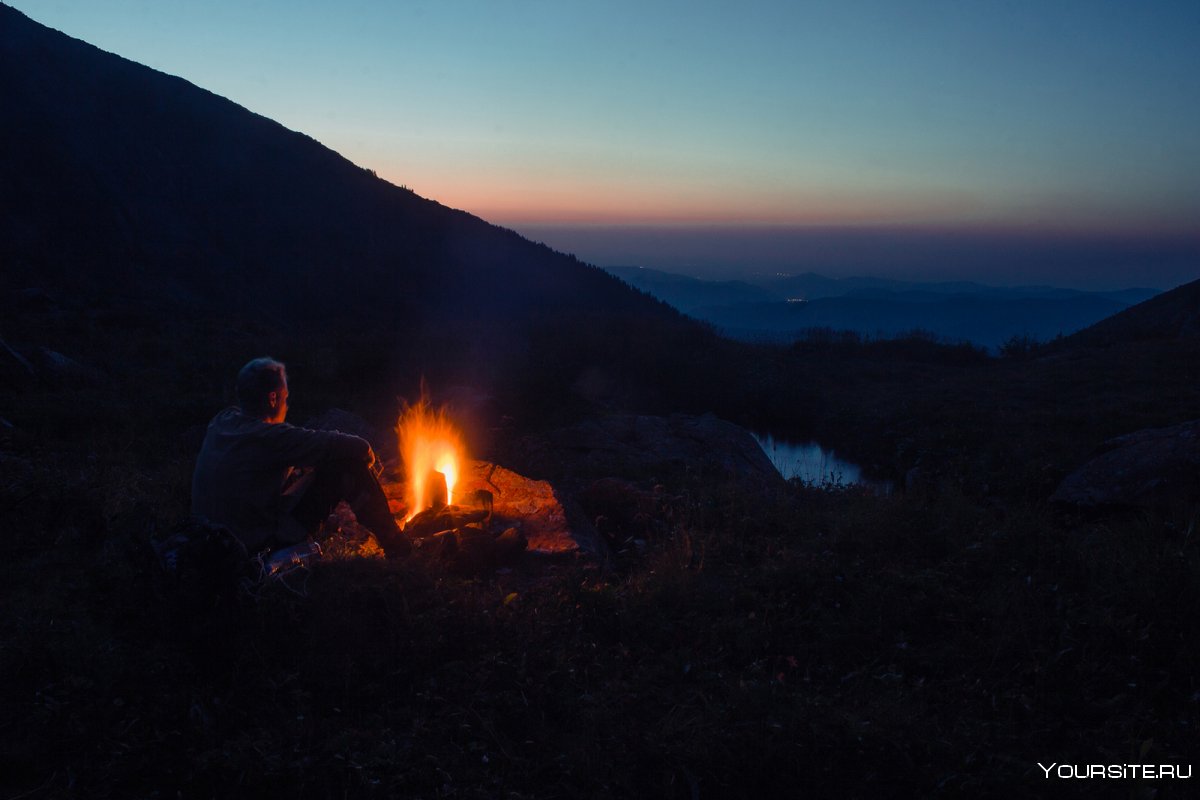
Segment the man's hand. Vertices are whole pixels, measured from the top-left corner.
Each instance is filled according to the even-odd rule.
[[[366,463],[370,471],[374,474],[377,479],[381,477],[383,470],[383,463],[377,457],[372,448],[368,445],[368,450],[366,456]]]

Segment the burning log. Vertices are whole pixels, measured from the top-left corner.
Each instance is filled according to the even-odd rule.
[[[503,560],[514,557],[525,551],[528,547],[528,539],[522,531],[515,527],[510,527],[500,534],[495,541],[496,546],[499,557]]]
[[[489,571],[520,556],[527,548],[527,541],[517,528],[509,528],[498,536],[480,529],[467,527],[455,530],[453,534],[457,547],[456,551],[449,565],[452,570],[461,573],[471,574]]]
[[[498,535],[473,525],[435,533],[419,540],[415,552],[422,559],[444,563],[451,571],[461,574],[478,574],[492,570],[517,558],[527,549],[528,542],[524,534],[516,527],[511,527]]]
[[[396,428],[400,453],[404,463],[407,478],[408,520],[429,508],[441,507],[453,503],[455,487],[466,452],[460,432],[447,416],[444,410],[434,410],[423,387],[421,401],[404,409]]]
[[[450,565],[454,571],[476,573],[492,569],[498,563],[496,543],[496,536],[481,529],[461,528],[453,532],[457,545],[457,552]]]
[[[428,559],[442,561],[450,561],[457,554],[458,546],[454,530],[447,530],[432,535],[421,540],[417,540],[416,553]]]
[[[428,499],[429,509],[433,510],[445,508],[449,503],[449,491],[446,474],[435,470],[431,470],[426,481],[426,488]]]
[[[486,512],[486,521],[490,524],[494,506],[494,496],[492,492],[485,489],[477,489],[469,495],[468,501],[473,508]]]
[[[462,528],[475,523],[483,522],[487,515],[485,511],[463,509],[457,506],[444,506],[440,508],[430,508],[411,518],[404,526],[404,534],[410,538],[421,539],[446,531]]]

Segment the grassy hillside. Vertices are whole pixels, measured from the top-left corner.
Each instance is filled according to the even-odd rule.
[[[242,330],[213,321],[206,329],[173,328],[168,337],[117,336],[118,364],[98,384],[41,382],[0,394],[9,423],[0,437],[0,496],[7,552],[0,592],[7,613],[0,625],[0,774],[6,795],[81,797],[257,795],[477,797],[668,796],[1062,796],[1062,783],[1047,783],[1035,763],[1188,763],[1196,743],[1197,508],[1165,507],[1126,517],[1086,518],[1053,514],[1044,501],[1058,476],[1108,434],[1194,415],[1200,383],[1182,365],[1200,363],[1192,342],[1129,343],[1022,360],[1000,360],[922,340],[894,342],[811,341],[793,348],[748,349],[718,340],[674,343],[697,398],[748,415],[786,415],[891,466],[920,465],[927,477],[915,490],[887,498],[794,485],[763,496],[680,473],[661,502],[608,564],[528,561],[509,571],[465,575],[428,562],[332,561],[313,571],[305,598],[277,586],[198,610],[184,607],[160,577],[145,542],[185,518],[198,429],[223,402],[240,353],[264,346],[292,361],[295,419],[336,403],[368,414],[387,405],[358,373],[375,368],[369,356],[326,373],[310,344],[268,329]],[[92,337],[72,340],[52,309],[25,312],[23,331],[80,355]],[[553,387],[560,376],[557,361],[534,358],[520,374],[527,386]],[[712,387],[704,364],[736,361],[745,390]],[[544,419],[519,406],[501,406],[523,431],[534,435]],[[598,400],[577,394],[575,414],[603,413]],[[1179,798],[1181,783],[1129,784]]]
[[[1073,342],[1093,344],[1148,340],[1169,340],[1177,338],[1194,339],[1200,336],[1200,279],[1183,285],[1152,300],[1142,303],[1104,320],[1073,336]]]

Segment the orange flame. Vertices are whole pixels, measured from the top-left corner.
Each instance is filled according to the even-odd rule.
[[[404,461],[408,484],[407,492],[408,510],[405,522],[432,505],[433,500],[428,478],[432,472],[440,472],[445,478],[447,492],[446,503],[452,503],[454,488],[459,476],[466,451],[460,432],[447,416],[444,409],[432,410],[426,389],[423,385],[419,403],[404,406],[396,428],[401,456]]]

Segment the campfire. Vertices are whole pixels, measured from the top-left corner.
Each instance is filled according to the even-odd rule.
[[[563,507],[548,482],[531,480],[493,463],[471,459],[463,433],[446,407],[435,407],[424,390],[419,402],[403,407],[395,429],[403,476],[402,480],[383,484],[393,512],[416,552],[477,568],[499,563],[527,549],[543,553],[575,551],[578,546],[570,534]]]
[[[421,399],[403,410],[396,428],[399,442],[399,451],[406,471],[408,513],[403,522],[408,523],[419,513],[428,509],[449,506],[456,500],[454,492],[466,458],[466,450],[460,432],[447,416],[445,409],[434,410],[424,390]]]

